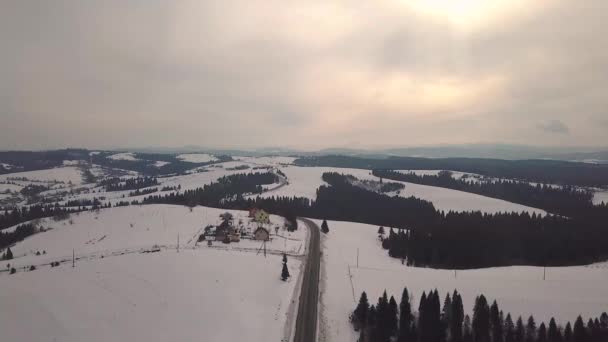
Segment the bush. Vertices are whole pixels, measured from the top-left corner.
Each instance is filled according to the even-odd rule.
[[[16,273],[16,269],[15,268],[11,268],[10,270],[10,274],[15,274]]]

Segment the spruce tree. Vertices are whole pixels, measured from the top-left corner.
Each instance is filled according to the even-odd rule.
[[[398,342],[415,342],[410,338],[411,332],[412,318],[411,305],[407,288],[404,288],[402,295],[401,301],[399,307],[399,323]]]
[[[515,341],[518,342],[524,342],[525,336],[525,329],[522,318],[520,315],[516,323],[515,334]]]
[[[369,310],[369,304],[366,292],[362,292],[359,302],[353,314],[354,323],[359,326],[363,331],[367,322],[367,318]]]
[[[427,309],[427,298],[426,293],[424,290],[419,303],[418,314],[418,337],[420,341],[428,341],[429,337],[427,334],[428,316]],[[430,299],[430,293],[429,296]]]
[[[561,339],[559,333],[560,333],[554,318],[552,316],[549,323],[548,334],[547,338],[548,342],[560,342]]]
[[[13,254],[10,248],[8,248],[6,252],[5,260],[12,260],[13,258]]]
[[[287,264],[287,257],[285,253],[283,253],[283,255],[282,260],[284,264]]]
[[[398,306],[394,297],[392,296],[391,295],[389,302],[388,310],[387,315],[387,327],[389,335],[390,336],[395,336],[397,332],[398,324]]]
[[[573,340],[573,333],[572,328],[570,322],[568,322],[564,330],[564,341],[567,342],[572,342]]]
[[[281,275],[281,279],[284,281],[286,281],[290,276],[287,265],[288,264],[284,263],[283,264]]]
[[[505,336],[504,341],[507,342],[515,342],[515,328],[510,313],[508,313],[504,323],[504,328]]]
[[[576,321],[575,322],[573,330],[573,341],[576,342],[588,342],[588,336],[581,316],[578,316]]]
[[[498,308],[497,302],[494,300],[490,308],[490,319],[492,334],[492,338],[493,342],[502,342],[503,338],[503,328],[502,323],[500,317],[500,312]]]
[[[442,340],[447,340],[448,334],[447,336],[445,332],[449,333],[449,329],[451,321],[452,307],[452,300],[450,296],[449,292],[448,292],[445,297],[443,307],[441,321],[442,319],[442,326],[441,328],[444,333],[442,337]]]
[[[534,319],[532,315],[528,318],[528,319],[526,327],[526,332],[525,341],[528,342],[534,342],[536,338],[536,324]]]
[[[490,310],[486,299],[484,295],[480,295],[477,299],[473,311],[473,317],[472,326],[473,334],[475,342],[490,342]]]
[[[452,298],[452,307],[450,327],[450,340],[453,342],[462,342],[462,333],[464,317],[464,310],[462,300],[462,298],[458,292],[455,289]]]
[[[539,327],[536,341],[539,342],[547,342],[547,330],[545,325],[543,321]]]
[[[329,232],[329,228],[326,220],[323,220],[321,227],[321,231],[326,234]]]

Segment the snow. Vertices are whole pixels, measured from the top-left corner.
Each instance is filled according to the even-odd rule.
[[[405,188],[397,194],[402,197],[408,197],[412,196],[432,202],[436,209],[446,211],[474,211],[479,210],[485,213],[510,212],[519,212],[523,211],[545,215],[546,211],[530,207],[484,196],[439,187],[427,186],[404,182],[398,182],[404,184]],[[288,166],[279,169],[287,176],[288,184],[274,191],[267,192],[261,195],[263,197],[278,196],[286,196],[291,197],[295,196],[316,199],[316,190],[322,185],[327,184],[321,179],[323,172],[335,172],[352,175],[360,179],[379,180],[379,178],[372,175],[369,170],[322,167],[307,167]]]
[[[200,250],[164,251],[146,254],[132,254],[89,261],[78,261],[74,269],[67,263],[55,268],[42,267],[35,271],[0,276],[0,307],[9,309],[0,311],[0,330],[4,339],[18,341],[149,341],[239,341],[246,335],[248,341],[278,341],[283,338],[288,310],[296,281],[282,282],[279,278],[282,257],[275,255],[264,256],[245,253],[237,253],[208,249]],[[296,273],[301,262],[291,257],[288,262],[292,275]],[[20,322],[30,322],[26,330]]]
[[[120,160],[133,161],[137,161],[140,159],[137,159],[133,153],[128,152],[126,153],[120,153],[109,156],[106,158],[113,160]]]
[[[257,157],[251,157],[233,156],[232,158],[235,160],[241,161],[249,163],[256,165],[261,165],[276,166],[293,164],[293,162],[298,158],[292,157],[277,156]]]
[[[153,165],[158,168],[162,167],[166,165],[170,164],[170,162],[162,161],[155,161],[155,163]]]
[[[546,268],[546,278],[543,282],[543,268],[518,266],[458,271],[455,276],[453,270],[438,270],[403,266],[400,260],[389,257],[386,250],[382,249],[377,238],[378,227],[364,224],[330,221],[329,226],[330,232],[322,237],[322,272],[319,341],[346,342],[356,341],[357,336],[347,318],[354,308],[362,291],[366,291],[371,303],[375,303],[385,289],[399,301],[404,285],[410,292],[410,298],[414,297],[413,307],[417,308],[422,292],[437,288],[442,298],[455,289],[462,294],[465,311],[471,315],[475,297],[482,293],[491,301],[496,299],[501,309],[515,317],[534,315],[537,325],[544,321],[546,325],[553,315],[559,323],[573,322],[580,313],[584,318],[597,317],[608,307],[608,263],[596,264],[588,266]],[[357,253],[359,253],[359,267],[357,267]]]
[[[10,169],[14,168],[14,165],[9,164],[5,163],[0,163],[0,166],[3,168],[7,170],[12,170]]]
[[[199,153],[195,153],[193,154],[181,154],[177,156],[177,159],[179,159],[186,162],[197,163],[204,163],[216,161],[218,160],[215,156],[208,154],[203,153],[197,154]]]
[[[290,234],[282,230],[267,245],[267,255],[258,252],[261,242],[242,239],[239,243],[196,244],[197,238],[207,224],[217,224],[224,210],[202,207],[190,208],[170,205],[147,205],[114,208],[73,214],[66,220],[42,219],[39,224],[51,230],[33,235],[11,248],[15,256],[10,265],[18,269],[17,275],[0,274],[0,307],[12,309],[0,311],[0,331],[7,340],[114,341],[176,340],[183,341],[236,341],[247,335],[248,341],[282,340],[292,333],[298,293],[295,289],[301,269],[307,232],[304,228]],[[285,283],[279,279],[283,250],[289,254],[288,262],[291,278]],[[235,217],[235,224],[249,213],[242,211],[230,211]],[[35,321],[27,330],[14,322]],[[283,223],[283,218],[271,216],[272,226]],[[77,259],[75,268],[71,267],[72,247]],[[61,261],[60,267],[50,268],[51,261]],[[28,265],[36,265],[36,271],[27,272]],[[180,251],[176,250],[178,232],[180,239]],[[156,248],[160,250],[153,253],[142,253]],[[47,252],[37,257],[36,251]]]
[[[60,182],[67,183],[72,182],[73,185],[82,184],[82,175],[79,169],[73,166],[64,166],[66,167],[61,167],[49,169],[14,173],[0,175],[0,182],[4,182],[13,178],[25,178],[28,180],[38,182]]]
[[[594,192],[593,203],[597,205],[598,204],[604,203],[608,203],[608,190],[599,190]]]
[[[80,165],[81,161],[79,160],[63,160],[63,166],[76,166]]]
[[[12,192],[19,192],[23,187],[19,185],[13,184],[1,184],[0,182],[0,193],[2,193],[6,192],[10,190]]]

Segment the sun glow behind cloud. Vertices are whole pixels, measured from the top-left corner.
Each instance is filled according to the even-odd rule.
[[[417,12],[423,15],[446,21],[460,29],[469,30],[479,29],[502,18],[516,16],[524,16],[539,8],[542,1],[510,0],[403,0],[396,0],[400,5]]]

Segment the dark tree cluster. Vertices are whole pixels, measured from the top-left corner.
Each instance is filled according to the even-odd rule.
[[[0,248],[4,248],[22,240],[29,236],[34,234],[37,230],[33,224],[23,224],[18,226],[17,226],[15,230],[11,232],[0,232]],[[7,256],[11,256],[7,260],[12,259],[12,251],[9,255],[10,249],[7,252]]]
[[[91,201],[91,199],[88,199],[68,200],[65,205],[67,207],[92,207],[92,209],[96,209],[101,207],[104,205],[103,204],[98,198],[94,197]]]
[[[20,190],[20,194],[26,197],[29,197],[36,196],[40,193],[49,189],[47,186],[34,184],[29,184]]]
[[[366,169],[370,170],[377,169],[410,170],[449,170],[474,173],[497,178],[517,179],[548,184],[571,185],[598,187],[608,186],[608,164],[596,164],[549,160],[514,160],[475,158],[428,158],[406,157],[364,158],[349,156],[333,156],[306,157],[295,160],[294,164],[302,166],[336,167]]]
[[[417,175],[413,173],[402,173],[390,170],[373,170],[375,176],[393,180],[452,189],[504,200],[545,210],[549,212],[569,216],[577,213],[580,209],[584,209],[592,206],[593,193],[584,189],[568,186],[558,187],[542,184],[531,185],[527,182],[509,180],[477,181],[453,178],[450,171],[442,171],[437,175]]]
[[[104,180],[99,183],[100,186],[104,186],[107,192],[115,191],[136,190],[153,186],[159,185],[157,178],[151,177],[139,177],[135,178],[128,178],[124,179],[118,178],[109,178]]]
[[[608,342],[608,314],[604,313],[598,318],[588,320],[586,325],[580,315],[572,326],[568,321],[565,326],[558,325],[553,317],[547,325],[543,322],[538,326],[533,316],[529,317],[525,324],[521,316],[514,322],[510,313],[505,314],[494,300],[491,306],[485,296],[481,295],[476,298],[472,317],[465,315],[462,298],[455,289],[452,295],[446,294],[442,307],[438,290],[423,292],[419,302],[418,313],[414,312],[407,288],[404,288],[399,307],[393,295],[388,299],[386,290],[375,305],[370,305],[366,292],[362,293],[358,304],[350,317],[355,330],[359,332],[359,342],[536,342]]]
[[[223,204],[228,201],[232,201],[243,202],[242,196],[246,194],[254,194],[263,192],[262,185],[272,184],[278,182],[278,176],[269,172],[259,173],[236,174],[219,178],[217,181],[199,188],[191,190],[187,190],[182,193],[173,193],[162,196],[159,195],[146,197],[142,203],[164,203],[188,205],[189,206],[202,205],[214,207],[227,206]]]
[[[14,166],[10,168],[5,168],[0,165],[0,174],[35,170],[48,169],[55,167],[62,166],[64,160],[88,160],[88,151],[83,149],[63,149],[65,150],[42,151],[10,151],[0,152],[0,162]]]
[[[0,230],[31,220],[77,212],[79,210],[61,207],[57,204],[53,205],[40,205],[25,206],[11,210],[5,210],[4,214],[0,215]]]
[[[140,196],[149,194],[154,193],[158,191],[158,188],[150,188],[146,189],[138,189],[129,193],[128,196],[131,197]]]

